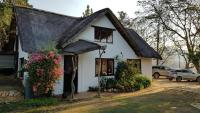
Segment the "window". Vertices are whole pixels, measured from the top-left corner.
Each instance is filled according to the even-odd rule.
[[[139,59],[127,59],[128,64],[132,65],[133,66],[137,69],[138,69],[138,70],[141,74],[141,60]]]
[[[98,76],[100,69],[100,60],[101,62],[101,71],[102,75],[106,76],[113,75],[114,75],[114,59],[110,59],[102,58],[103,59],[96,58],[95,64],[96,70],[95,74],[97,75],[95,76]]]
[[[176,70],[176,72],[182,72],[182,70]]]
[[[20,58],[20,68],[19,77],[23,78],[24,76],[24,72],[23,68],[25,63],[25,59],[24,58]]]
[[[161,68],[157,66],[153,66],[152,69],[159,69]]]
[[[98,27],[94,26],[95,34],[95,38],[94,36],[95,40],[95,41],[107,43],[112,43],[113,41],[113,29],[108,28]]]
[[[182,70],[183,73],[194,73],[190,70]]]

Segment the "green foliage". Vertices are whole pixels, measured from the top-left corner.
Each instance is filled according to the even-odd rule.
[[[25,109],[29,109],[27,108],[31,109],[35,107],[46,106],[54,105],[59,103],[59,100],[56,98],[39,98],[35,99],[30,99],[17,102],[13,102],[5,104],[0,104],[0,112],[2,113],[9,112],[15,110],[21,109],[21,108]]]
[[[131,28],[133,25],[133,19],[127,16],[129,15],[127,13],[123,11],[119,11],[118,14],[119,14],[118,18],[122,25],[127,28]]]
[[[196,68],[198,73],[200,73],[200,51],[198,48],[197,51],[194,53],[192,53],[188,54],[189,58],[189,60],[190,58],[192,62]]]
[[[141,75],[137,75],[135,78],[135,83],[133,87],[134,90],[139,90],[149,87],[151,85],[151,81],[147,78]]]
[[[101,89],[105,89],[106,87],[107,78],[105,77],[101,77],[100,84]]]
[[[92,91],[98,91],[98,87],[94,86],[96,87],[92,87],[90,86],[88,91],[94,92]]]
[[[103,77],[101,78],[100,83],[101,90],[106,91],[104,90],[111,89],[111,91],[128,92],[129,92],[146,88],[150,86],[151,85],[151,81],[143,75],[138,75],[139,71],[132,65],[127,63],[128,62],[121,61],[119,62],[118,63],[115,78],[111,78]],[[90,86],[89,91],[97,91],[98,89],[98,87],[91,87]]]
[[[3,45],[3,44],[7,42],[8,40],[8,34],[10,27],[10,25],[12,17],[12,10],[9,5],[5,4],[0,4],[0,49]]]
[[[142,76],[138,76],[136,75],[140,72],[132,65],[127,63],[127,62],[122,61],[118,63],[116,74],[116,78],[117,82],[116,87],[117,87],[122,90],[126,91],[130,91],[135,90],[136,87],[137,91],[139,89],[145,88],[149,86],[149,84],[150,86],[149,81],[151,81],[146,78]]]
[[[93,15],[93,9],[89,7],[91,6],[87,5],[87,7],[85,11],[83,13],[83,17],[86,17],[91,15],[92,13]]]
[[[117,83],[117,81],[113,78],[108,78],[106,83],[106,87],[107,89],[111,88],[115,88],[115,87]]]
[[[43,106],[47,106],[58,103],[59,102],[58,99],[54,98],[35,98],[37,99],[32,99],[23,101],[23,105],[24,104],[29,107],[33,107],[36,106],[34,107]]]
[[[129,77],[132,76],[136,75],[136,74],[140,73],[138,69],[136,68],[134,68],[136,67],[132,65],[127,63],[128,62],[121,61],[119,62],[118,63],[115,76],[117,80],[118,79],[119,79],[125,75]]]
[[[45,52],[35,53],[31,54],[31,55],[29,58],[29,59],[25,65],[25,69],[28,71],[30,80],[30,83],[35,96],[50,96],[55,84],[56,80],[58,80],[62,74],[62,69],[60,66],[60,62],[62,58],[56,51],[43,51]]]
[[[10,27],[13,16],[13,11],[12,6],[13,2],[12,4],[11,0],[5,0],[2,2],[0,2],[0,49],[8,40],[9,33],[10,31]],[[28,4],[28,1],[26,0],[15,0],[15,5],[20,6],[32,7]]]
[[[115,88],[117,82],[114,78],[110,78],[102,77],[100,83],[101,90],[102,89],[106,89]]]

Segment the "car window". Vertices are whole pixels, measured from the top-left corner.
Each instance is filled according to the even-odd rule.
[[[192,71],[190,70],[182,70],[183,73],[192,73]]]
[[[182,70],[176,70],[176,72],[182,72]]]
[[[183,73],[188,73],[188,71],[186,70],[182,70]]]
[[[154,69],[158,69],[159,68],[155,66],[151,67]]]
[[[164,68],[167,70],[171,70],[171,68],[167,67]]]
[[[160,67],[161,70],[165,70],[165,67],[163,66]]]

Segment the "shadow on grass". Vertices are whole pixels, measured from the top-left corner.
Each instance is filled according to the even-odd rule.
[[[59,100],[56,98],[40,98],[36,99],[33,99],[25,100],[17,102],[3,103],[0,104],[0,113],[15,112],[28,109],[37,108],[43,106],[47,106],[52,105],[59,104]]]
[[[167,90],[150,94],[141,95],[137,96],[122,96],[116,95],[112,96],[108,96],[100,98],[93,98],[91,99],[73,103],[70,103],[66,101],[59,100],[54,98],[52,100],[47,99],[42,105],[40,102],[24,102],[14,103],[6,105],[0,105],[0,112],[12,112],[17,111],[29,113],[34,113],[61,112],[80,113],[84,112],[89,113],[199,113],[200,111],[197,109],[190,106],[191,103],[196,102],[200,102],[200,96],[190,92],[179,90],[171,89]],[[40,104],[33,105],[36,103],[40,103]]]
[[[196,101],[200,102],[200,98],[197,95],[190,92],[182,91],[178,91],[173,89],[169,89],[164,91],[152,94],[144,95],[143,96],[131,97],[119,100],[115,100],[121,102],[121,105],[115,106],[110,107],[110,106],[97,109],[100,110],[97,112],[102,113],[128,113],[132,112],[137,113],[199,113],[200,111],[197,109],[190,106],[190,104]]]

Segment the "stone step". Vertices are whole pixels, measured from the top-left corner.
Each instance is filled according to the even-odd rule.
[[[0,97],[13,97],[22,96],[22,93],[16,90],[10,90],[8,91],[0,91]]]
[[[0,91],[0,103],[5,103],[19,101],[24,99],[24,97],[22,93],[16,90],[10,90],[8,91]]]
[[[0,104],[3,103],[15,102],[20,101],[24,99],[25,98],[21,96],[19,97],[0,97]]]

